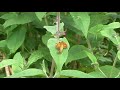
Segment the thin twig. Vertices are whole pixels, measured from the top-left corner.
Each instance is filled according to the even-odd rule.
[[[7,77],[10,76],[9,67],[7,65],[5,68],[6,75]]]
[[[10,76],[9,67],[7,65],[5,68],[6,75],[7,77]],[[6,58],[4,53],[3,56],[3,60]]]
[[[50,74],[49,78],[51,78],[53,75],[55,64],[54,60],[52,60],[51,71],[50,69]],[[48,23],[47,16],[45,16],[45,22],[48,27],[49,24]],[[48,77],[47,76],[47,78],[48,78]]]
[[[9,67],[9,71],[12,76],[13,72],[13,71],[11,67]]]
[[[57,31],[60,32],[60,12],[57,12]]]
[[[51,71],[50,69],[50,74],[49,78],[52,78],[53,77],[54,67],[55,69],[55,64],[54,60],[52,60]]]

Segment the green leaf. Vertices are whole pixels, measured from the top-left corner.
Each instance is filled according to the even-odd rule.
[[[44,60],[43,59],[41,66],[42,66],[42,70],[46,76],[47,77],[48,77],[46,68]]]
[[[106,78],[101,72],[95,71],[90,73],[89,74],[89,75],[94,76],[96,78]]]
[[[5,33],[6,33],[4,28],[2,24],[0,24],[0,33],[1,35],[5,35]]]
[[[51,38],[52,38],[52,34],[50,32],[46,32],[46,34],[42,36],[42,42],[46,45],[47,45],[47,41]]]
[[[11,65],[17,63],[16,60],[12,59],[6,59],[1,62],[0,63],[0,68],[7,67],[5,66]]]
[[[51,56],[52,56],[55,62],[57,67],[57,71],[59,71],[60,72],[64,63],[66,62],[68,56],[68,52],[69,48],[70,47],[68,42],[66,38],[60,38],[60,41],[62,41],[66,43],[67,44],[67,48],[62,50],[64,51],[63,52],[59,54],[58,51],[55,46],[57,46],[55,45],[59,42],[58,39],[54,38],[50,38],[48,41],[47,46],[49,48]]]
[[[47,31],[52,33],[53,35],[56,34],[57,29],[56,31],[57,27],[57,25],[53,26],[44,26],[44,27]],[[65,30],[63,29],[64,25],[63,21],[61,24],[60,22],[60,31],[61,31]]]
[[[18,73],[18,72],[22,71],[22,70],[24,67],[24,59],[21,55],[19,51],[18,53],[16,53],[13,59],[16,60],[17,63],[12,65],[12,69],[14,73]]]
[[[84,51],[89,58],[92,62],[93,64],[97,64],[97,59],[91,52],[87,51],[84,50]]]
[[[120,70],[114,67],[109,65],[107,65],[100,67],[100,68],[104,74],[108,77],[110,77],[111,74],[111,78],[113,78],[117,76],[119,74]]]
[[[7,46],[10,50],[12,54],[13,53],[21,46],[24,41],[26,32],[26,28],[24,27],[20,27],[16,28],[14,32],[10,34],[12,35],[8,36],[7,41]]]
[[[95,47],[99,47],[101,45],[101,41],[102,42],[104,37],[101,35],[100,31],[103,29],[104,25],[100,24],[98,24],[94,26],[89,29],[88,38],[90,41],[92,47],[94,48]]]
[[[16,12],[9,12],[11,13],[7,13],[1,16],[0,18],[5,19],[5,20],[13,18],[18,16]]]
[[[17,78],[31,76],[40,75],[44,75],[43,71],[39,69],[29,69],[22,71],[18,73],[16,73],[6,78]]]
[[[95,13],[91,12],[90,15],[90,27],[92,27],[99,24],[107,24],[109,21],[110,17],[108,17],[104,12],[100,13],[102,12],[93,12]]]
[[[5,28],[12,25],[19,24],[25,24],[33,21],[34,19],[35,21],[35,15],[32,13],[23,13],[19,15],[10,19],[6,20],[4,24],[3,25]]]
[[[96,34],[100,34],[100,32],[104,27],[104,25],[100,24],[98,24],[94,26],[89,29],[89,33],[96,35]]]
[[[104,63],[107,62],[108,63],[112,63],[112,61],[110,57],[109,58],[107,57],[100,56],[99,55],[98,60]]]
[[[90,23],[90,17],[87,12],[70,12],[71,15],[75,23],[75,27],[83,32],[83,33],[86,39],[87,37],[88,31]]]
[[[0,51],[6,53],[8,55],[10,52],[7,46],[7,41],[5,40],[1,40],[0,43]]]
[[[114,29],[119,28],[120,28],[120,23],[118,22],[114,22],[109,24],[105,26],[104,26],[103,30],[101,32],[102,35],[109,38],[114,44],[119,45],[120,41],[120,37],[117,36],[117,34],[114,30]]]
[[[120,23],[118,22],[114,22],[109,24],[103,29],[113,29],[120,28]]]
[[[37,61],[37,60],[42,58],[43,56],[42,52],[40,51],[42,50],[37,50],[33,52],[28,59],[27,67],[28,67],[33,63]]]
[[[117,54],[118,59],[120,60],[120,51],[118,51]]]
[[[16,29],[18,25],[12,25],[12,26],[5,28],[5,30],[8,36],[13,30],[14,32],[15,27]]]
[[[48,48],[46,47],[39,47],[39,51],[40,49],[43,55],[44,59],[51,62],[52,58],[53,59],[50,53]]]
[[[43,20],[41,19],[45,16],[46,12],[35,12],[36,15],[41,22]]]
[[[0,43],[0,47],[5,47],[7,42],[5,41],[7,40],[1,40]]]
[[[89,50],[87,48],[82,45],[74,45],[74,46],[70,48],[68,55],[68,59],[67,59],[66,63],[71,62],[71,61],[81,59],[87,57],[86,52],[85,54],[84,50]]]
[[[6,40],[1,40],[0,43],[0,51],[1,51],[7,54],[9,53],[9,49],[7,48],[7,44]]]
[[[60,74],[62,76],[66,76],[78,78],[94,78],[94,77],[88,74],[81,71],[75,70],[62,70]]]
[[[119,44],[114,36],[116,35],[116,32],[113,30],[105,30],[101,31],[101,34],[104,36],[109,38],[114,44],[118,45]]]

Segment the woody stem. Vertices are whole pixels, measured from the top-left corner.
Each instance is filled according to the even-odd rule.
[[[51,71],[50,69],[50,74],[49,78],[52,78],[53,77],[54,67],[55,69],[55,64],[54,60],[52,60]]]
[[[57,12],[57,30],[59,33],[60,29],[60,12]]]
[[[10,76],[9,66],[6,66],[5,69],[6,75],[7,77]],[[5,59],[6,58],[4,53],[3,55],[3,59]]]

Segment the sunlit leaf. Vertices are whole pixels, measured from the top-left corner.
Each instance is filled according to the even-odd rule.
[[[57,33],[55,32],[59,29],[57,29],[57,25],[53,26],[44,26],[44,27],[47,31],[52,33],[53,35]],[[65,30],[63,29],[64,25],[63,21],[61,24],[60,22],[60,28],[59,26],[60,30],[61,31]]]
[[[104,26],[103,30],[101,32],[102,35],[109,38],[114,44],[119,45],[120,41],[120,37],[117,36],[117,34],[114,30],[114,29],[119,28],[120,28],[120,23],[118,22],[114,22],[109,24],[105,26]]]
[[[34,19],[35,21],[35,15],[32,13],[23,13],[19,15],[10,19],[6,20],[4,24],[3,25],[5,28],[12,25],[19,24],[25,24],[33,21]]]
[[[0,68],[7,67],[5,66],[11,65],[17,63],[16,60],[12,59],[6,59],[1,62],[0,63]]]
[[[118,59],[120,60],[120,51],[118,51],[117,54]]]
[[[95,71],[90,73],[89,74],[89,75],[94,76],[96,78],[107,78],[100,72]]]
[[[46,12],[35,12],[36,16],[38,17],[41,22],[43,20],[41,19],[45,16]]]
[[[75,70],[62,70],[60,74],[61,76],[65,76],[77,78],[95,78],[93,76],[88,74],[81,71]]]
[[[35,50],[37,51],[34,51],[28,59],[27,67],[28,67],[33,63],[37,61],[37,60],[42,58],[43,56],[42,52],[39,50]]]
[[[97,59],[91,52],[87,51],[84,50],[84,51],[89,58],[92,62],[93,64],[97,64]]]
[[[17,78],[31,76],[40,75],[44,76],[44,74],[42,70],[38,69],[28,69],[23,71],[22,71],[18,73],[16,73],[8,77],[9,78]]]
[[[16,53],[13,59],[16,60],[17,63],[12,65],[12,69],[14,73],[16,73],[22,71],[24,67],[24,59],[21,55],[19,51],[18,53]]]
[[[117,76],[120,71],[120,70],[114,67],[109,65],[107,65],[100,67],[100,68],[104,74],[108,77],[113,78]]]
[[[56,50],[56,45],[59,41],[59,40],[54,38],[50,38],[48,41],[47,46],[49,48],[51,56],[52,56],[55,62],[57,67],[57,71],[60,71],[61,70],[63,65],[66,61],[67,60],[69,47],[70,47],[68,42],[66,38],[60,38],[60,41],[64,41],[67,45],[67,48],[65,49],[63,49],[62,53],[59,53],[57,49]]]
[[[88,31],[90,23],[90,17],[87,12],[70,12],[71,15],[75,23],[75,27],[83,32],[84,36],[87,38]]]

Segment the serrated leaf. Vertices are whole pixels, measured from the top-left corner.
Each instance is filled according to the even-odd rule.
[[[57,46],[55,45],[59,42],[58,39],[54,38],[50,38],[48,41],[47,46],[49,48],[51,56],[52,56],[55,62],[57,67],[57,71],[59,71],[60,72],[64,63],[66,62],[68,56],[68,52],[69,48],[70,47],[68,42],[66,38],[60,38],[60,41],[62,41],[66,43],[67,44],[67,48],[62,50],[64,51],[60,54],[59,55],[58,51],[55,46]]]
[[[35,15],[32,13],[23,13],[13,18],[6,20],[4,24],[3,25],[5,28],[12,25],[19,24],[25,24],[33,21],[34,19],[35,21]]]
[[[75,70],[62,70],[60,74],[62,76],[66,76],[78,78],[95,78],[93,76],[88,74],[81,71]]]
[[[17,63],[12,65],[12,69],[14,73],[16,73],[22,71],[22,70],[24,66],[24,59],[21,55],[19,51],[18,53],[16,53],[13,59],[16,60]]]
[[[21,46],[24,41],[26,32],[26,28],[24,27],[19,27],[17,28],[16,28],[14,32],[7,38],[7,46],[10,50],[12,54],[13,53]]]
[[[88,31],[90,23],[90,17],[87,12],[70,12],[71,15],[75,23],[75,27],[83,32],[83,33],[86,39],[87,37]]]
[[[45,16],[46,12],[35,12],[36,15],[41,22],[43,20],[41,19]]]
[[[66,63],[71,62],[71,61],[81,59],[87,57],[87,56],[84,51],[85,50],[87,50],[87,48],[82,45],[74,45],[74,46],[70,48],[68,55],[68,57]]]
[[[53,34],[53,35],[56,34],[57,29],[56,31],[57,27],[57,25],[53,26],[44,26],[45,29],[49,32]],[[60,31],[61,31],[65,30],[63,29],[64,25],[63,21],[61,24],[60,22]]]
[[[0,68],[7,67],[5,66],[11,65],[17,63],[14,59],[6,59],[0,62]]]
[[[29,69],[22,71],[18,73],[16,73],[6,78],[17,78],[31,76],[40,75],[44,75],[43,71],[39,69]]]
[[[37,61],[37,60],[42,58],[43,56],[42,52],[39,50],[37,50],[33,52],[28,59],[27,67],[28,67],[33,63]]]

